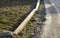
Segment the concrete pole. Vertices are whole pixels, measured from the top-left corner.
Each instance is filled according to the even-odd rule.
[[[19,34],[17,33],[21,32],[28,22],[32,17],[38,9],[40,4],[40,0],[38,0],[37,3],[36,8],[34,8],[31,12],[24,20],[18,27],[13,33],[15,34]]]

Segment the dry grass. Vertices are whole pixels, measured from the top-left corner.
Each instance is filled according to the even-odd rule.
[[[18,0],[10,0],[12,1],[8,0],[0,0],[0,7],[1,5],[0,10],[0,32],[5,30],[9,31],[13,31],[14,30],[13,27],[15,27],[19,25],[19,20],[20,22],[23,18],[21,17],[25,16],[25,13],[26,15],[29,10],[30,10],[33,0],[22,0],[24,1],[21,0],[21,3],[20,0],[16,1]],[[35,22],[35,16],[36,18],[35,14],[32,19],[31,18],[31,22],[30,20],[29,23],[27,25],[19,35],[17,35],[17,38],[30,38],[32,34],[34,29],[36,26],[34,22]],[[19,4],[19,2],[20,2],[20,3]]]

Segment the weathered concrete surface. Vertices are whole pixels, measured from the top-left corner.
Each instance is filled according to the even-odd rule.
[[[58,7],[60,7],[59,3],[60,5],[60,0],[44,0],[46,11],[47,15],[46,16],[46,20],[45,24],[43,28],[43,35],[42,33],[41,38],[60,38],[60,8]]]
[[[0,38],[13,38],[12,35],[13,37],[13,33],[11,32],[0,32]]]

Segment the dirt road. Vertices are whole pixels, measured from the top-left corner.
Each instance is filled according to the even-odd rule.
[[[42,33],[41,38],[60,38],[60,10],[59,12],[60,8],[60,4],[59,6],[60,2],[60,0],[44,0],[46,11],[47,15],[46,16],[46,20],[45,24],[43,28],[43,35]]]

